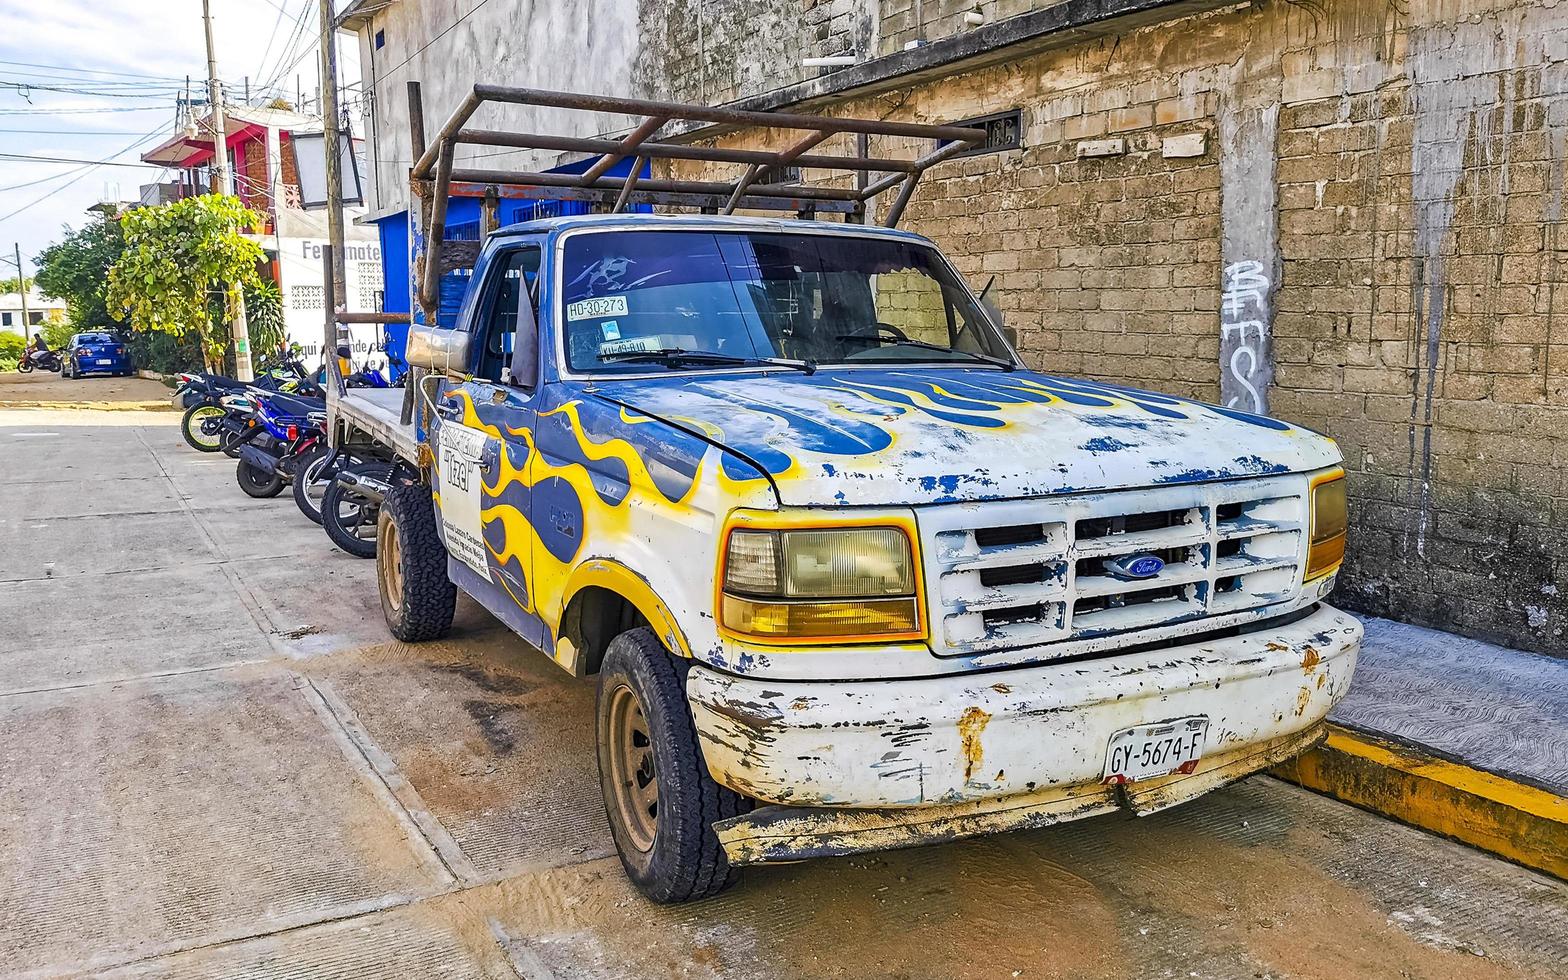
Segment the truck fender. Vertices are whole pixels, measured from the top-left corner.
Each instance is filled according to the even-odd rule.
[[[688,659],[692,656],[688,642],[673,613],[643,576],[621,563],[610,558],[593,558],[580,563],[571,573],[562,594],[562,613],[555,646],[554,660],[578,677],[596,671],[602,648],[613,637],[604,635],[597,644],[590,642],[590,649],[578,649],[583,638],[579,622],[584,602],[591,593],[587,590],[602,590],[620,598],[643,619],[665,647],[674,654]]]

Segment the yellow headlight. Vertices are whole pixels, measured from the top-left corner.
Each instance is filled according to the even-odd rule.
[[[1311,580],[1333,572],[1342,562],[1346,548],[1348,521],[1348,510],[1346,494],[1346,481],[1342,472],[1312,486],[1311,497],[1310,549],[1304,579]]]
[[[917,572],[911,544],[905,531],[897,527],[848,527],[777,530],[738,528],[730,533],[725,553],[720,614],[722,626],[734,633],[760,639],[845,640],[915,638],[923,635],[916,585]]]

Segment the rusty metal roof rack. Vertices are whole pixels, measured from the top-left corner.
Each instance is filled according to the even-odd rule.
[[[477,84],[427,145],[419,83],[408,83],[414,163],[411,176],[415,193],[425,200],[427,226],[419,298],[428,315],[437,303],[440,274],[462,265],[442,250],[477,251],[474,243],[444,240],[447,202],[453,191],[494,201],[500,197],[590,201],[619,212],[632,202],[695,207],[707,213],[730,214],[738,208],[814,214],[819,211],[843,213],[847,221],[863,222],[867,202],[888,189],[900,189],[883,223],[895,227],[925,170],[985,139],[983,129],[740,109]],[[557,136],[464,128],[480,106],[488,102],[617,114],[642,118],[622,139]],[[598,159],[582,174],[467,169],[454,166],[455,149],[462,144],[598,154]],[[800,132],[803,136],[783,150],[759,151],[653,141],[659,128],[678,121]],[[639,178],[643,166],[652,159],[744,164],[745,171],[732,182]],[[858,175],[856,188],[758,182],[769,171],[778,174],[787,166],[852,171]],[[935,140],[934,150],[914,160],[869,157],[864,137],[873,135]],[[825,155],[808,152],[837,133],[858,135],[857,155]],[[628,176],[611,176],[606,172],[627,157],[634,159]]]

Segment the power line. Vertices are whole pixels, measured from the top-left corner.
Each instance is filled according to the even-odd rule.
[[[0,133],[61,136],[82,137],[124,136],[130,134],[128,130],[99,131],[77,130],[63,131],[59,130],[0,128]]]
[[[79,68],[57,65],[4,60],[0,60],[0,65],[10,65],[35,68],[42,68],[57,72],[64,72],[80,74],[99,74],[135,78],[155,79],[163,81],[181,82],[184,78],[173,76],[168,76],[85,68]]]
[[[68,115],[125,112],[135,112],[155,110],[163,111],[169,107],[162,104],[143,106],[83,108],[67,109],[53,109],[38,107],[27,109],[0,109],[0,115]]]
[[[101,164],[91,163],[81,168],[78,174],[65,184],[51,190],[30,202],[0,217],[0,223],[7,221],[73,185],[97,168]],[[112,156],[118,156],[131,151],[157,136],[163,127],[159,126]],[[51,179],[70,175],[70,170]]]
[[[122,92],[40,84],[30,82],[0,80],[0,88],[11,88],[24,96],[29,92],[46,92],[85,96],[96,98],[120,98],[143,99],[178,94],[180,89],[173,87]]]
[[[102,160],[84,160],[84,159],[0,152],[0,159],[16,160],[20,161],[62,163],[107,166],[161,167],[161,165],[138,162],[136,163],[115,161],[111,158]]]

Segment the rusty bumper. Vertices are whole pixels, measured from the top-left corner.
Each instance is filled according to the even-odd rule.
[[[1193,715],[1209,719],[1206,756],[1217,757],[1294,736],[1320,722],[1349,686],[1362,633],[1359,621],[1325,605],[1300,619],[1263,626],[1253,632],[1115,656],[970,674],[846,681],[795,681],[726,674],[698,665],[690,671],[686,689],[707,767],[717,781],[755,799],[793,807],[922,808],[997,799],[1027,798],[1039,791],[1101,782],[1111,736],[1124,729]]]
[[[714,825],[729,862],[735,866],[836,856],[920,845],[1003,831],[1034,828],[1120,811],[1137,816],[1147,815],[1191,799],[1292,758],[1323,741],[1328,727],[1322,721],[1303,731],[1264,744],[1205,758],[1194,772],[1120,787],[1092,784],[1049,789],[1023,795],[948,805],[862,809],[771,805]]]

